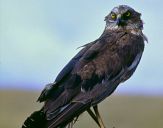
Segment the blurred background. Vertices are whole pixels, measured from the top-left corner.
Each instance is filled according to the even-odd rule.
[[[159,0],[143,0],[132,1],[126,0],[125,2],[121,0],[77,0],[70,0],[68,1],[62,0],[0,0],[0,98],[1,102],[0,107],[0,127],[7,128],[11,127],[14,128],[20,127],[25,118],[33,111],[41,107],[41,105],[35,102],[39,94],[46,84],[54,81],[58,73],[75,54],[79,51],[78,47],[96,39],[100,36],[103,31],[105,26],[104,17],[110,12],[112,8],[118,5],[123,4],[129,5],[142,14],[142,18],[144,22],[144,29],[143,31],[148,38],[149,43],[146,43],[144,54],[138,68],[132,78],[119,86],[115,93],[109,98],[100,104],[100,110],[102,111],[107,127],[124,128],[162,128],[163,124],[163,51],[162,35],[163,29],[163,14],[163,1]],[[75,126],[76,127],[97,127],[85,112],[81,117]]]

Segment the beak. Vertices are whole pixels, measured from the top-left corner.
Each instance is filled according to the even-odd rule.
[[[125,21],[122,19],[121,15],[118,15],[116,20],[116,24],[119,26],[124,26],[125,25]]]

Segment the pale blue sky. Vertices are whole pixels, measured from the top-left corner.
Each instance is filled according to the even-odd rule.
[[[124,1],[120,0],[66,0],[0,0],[0,88],[11,88],[42,89],[46,84],[54,81],[56,76],[63,67],[79,50],[76,50],[77,47],[94,40],[98,38],[103,31],[105,25],[104,18],[110,11],[115,6],[122,4],[126,4],[132,7],[136,10],[142,13],[142,18],[145,23],[144,26],[144,32],[148,38],[149,42],[146,46],[142,60],[137,70],[131,79],[124,83],[118,88],[119,92],[138,93],[148,93],[155,94],[163,92],[163,44],[162,40],[163,24],[163,4],[162,0],[137,0],[133,1],[129,0]]]

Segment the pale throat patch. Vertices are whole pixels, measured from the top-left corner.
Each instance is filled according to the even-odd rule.
[[[126,27],[124,28],[117,25],[110,25],[106,26],[106,29],[111,30],[123,30],[131,33],[135,35],[141,35],[142,31],[141,29],[135,28],[135,29],[130,27]]]
[[[117,30],[122,30],[123,28],[124,31],[129,32],[133,34],[138,36],[142,36],[143,37],[144,41],[148,42],[148,41],[147,37],[143,34],[141,29],[135,28],[136,29],[132,28],[128,27],[130,28],[126,27],[124,28],[117,26],[119,25],[108,25],[108,27],[107,25],[105,29],[108,30],[114,30],[112,31]]]

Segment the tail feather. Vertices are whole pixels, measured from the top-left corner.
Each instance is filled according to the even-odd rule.
[[[36,111],[30,115],[31,116],[27,118],[24,123],[22,127],[23,128],[45,128],[46,122],[45,113],[41,110],[37,111]]]
[[[60,113],[58,113],[58,114],[54,119],[47,121],[47,123],[46,127],[49,128],[65,128],[66,126],[67,125],[76,118],[83,112],[90,107],[90,104],[77,103],[73,103],[66,108]]]

